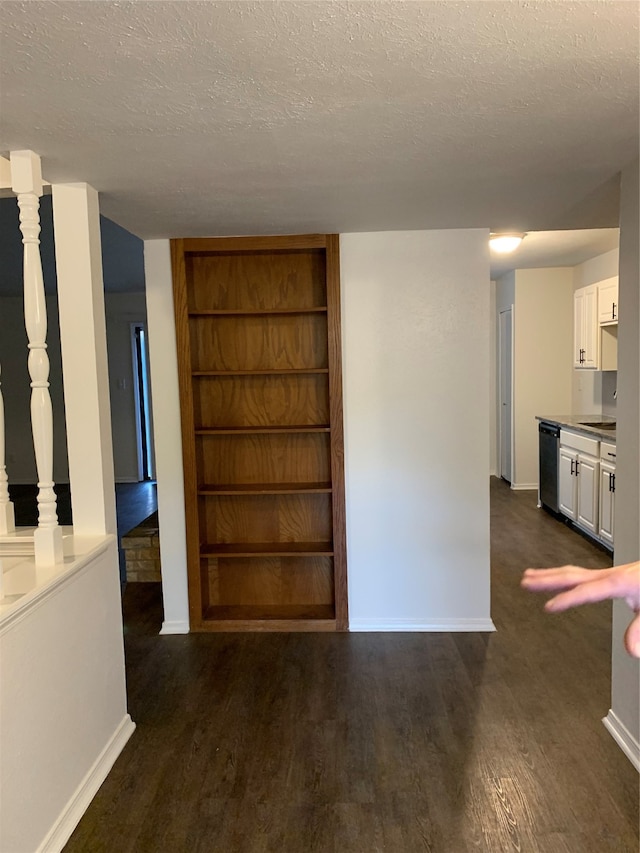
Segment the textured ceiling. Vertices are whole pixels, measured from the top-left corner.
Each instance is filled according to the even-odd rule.
[[[634,2],[274,2],[50,2],[2,3],[0,151],[29,147],[42,155],[45,175],[49,181],[86,180],[101,192],[102,213],[143,237],[471,227],[545,229],[616,226],[617,222],[617,172],[638,154],[638,4]]]

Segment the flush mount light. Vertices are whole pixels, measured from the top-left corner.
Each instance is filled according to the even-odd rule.
[[[524,233],[513,233],[491,233],[489,242],[491,250],[501,254],[513,252],[521,243],[525,235]]]

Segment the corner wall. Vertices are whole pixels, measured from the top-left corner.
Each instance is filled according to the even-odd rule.
[[[512,488],[537,488],[539,478],[538,415],[568,414],[571,404],[572,370],[573,298],[573,270],[564,268],[551,268],[515,270],[514,344],[514,396],[513,400],[514,448]]]
[[[341,266],[347,529],[350,624],[352,630],[490,630],[489,521],[490,296],[488,230],[470,230],[359,233],[340,235]]]
[[[640,309],[639,196],[640,168],[637,160],[622,172],[620,227],[620,311],[618,347],[618,370],[619,392],[617,418],[617,461],[615,537],[615,561],[617,565],[640,559]],[[629,656],[623,648],[623,634],[633,614],[625,602],[615,601],[613,611],[612,665],[612,706],[606,721],[608,727],[640,771],[640,661]]]

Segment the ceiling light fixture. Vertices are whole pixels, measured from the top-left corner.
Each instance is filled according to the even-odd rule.
[[[489,242],[491,250],[501,254],[513,252],[520,244],[524,238],[525,233],[491,233]]]

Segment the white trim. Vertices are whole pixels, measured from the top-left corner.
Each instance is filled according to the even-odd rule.
[[[114,733],[66,805],[43,841],[37,849],[37,853],[58,853],[62,850],[84,814],[90,803],[110,771],[136,727],[129,714],[126,714]]]
[[[511,490],[535,490],[537,491],[539,487],[537,483],[533,484],[518,484],[511,482]]]
[[[612,736],[618,745],[631,762],[638,772],[640,772],[640,744],[617,716],[611,708],[607,715],[602,721],[604,725]]]
[[[163,621],[162,627],[160,631],[160,635],[181,634],[188,634],[190,631],[190,627],[189,622],[181,620],[170,620],[168,621]]]
[[[350,619],[349,630],[353,632],[494,632],[496,629],[491,619],[470,619],[452,618],[450,619],[440,619],[425,621],[416,621],[408,619]]]

